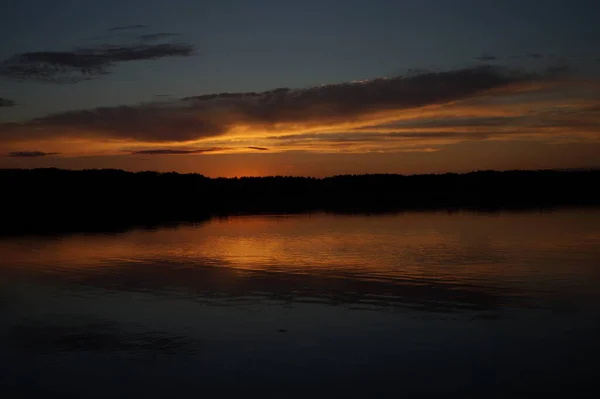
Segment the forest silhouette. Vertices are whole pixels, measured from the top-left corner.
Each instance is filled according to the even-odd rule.
[[[380,174],[362,175],[344,175],[322,178],[277,176],[269,177],[209,178],[199,174],[187,174],[150,172],[130,172],[112,169],[82,170],[47,169],[0,169],[0,181],[3,188],[3,216],[0,231],[2,235],[51,233],[81,231],[120,231],[133,227],[151,227],[173,223],[200,222],[215,217],[244,214],[317,212],[362,213],[373,213],[409,210],[469,210],[492,211],[506,209],[547,209],[566,206],[591,206],[600,204],[600,192],[596,187],[600,179],[600,170],[480,171],[462,174],[453,173],[417,175]]]

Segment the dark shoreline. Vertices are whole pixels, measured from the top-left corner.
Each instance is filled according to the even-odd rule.
[[[262,214],[337,213],[356,213],[363,214],[429,210],[452,211],[550,210],[565,207],[594,207],[600,205],[600,170],[558,171],[554,170],[497,172],[481,171],[462,174],[414,175],[349,175],[324,178],[284,177],[242,178],[209,178],[196,174],[145,172],[127,172],[119,170],[0,169],[0,180],[3,190],[4,213],[0,227],[0,236],[86,232],[119,232],[134,228],[149,228],[205,221],[215,217]]]

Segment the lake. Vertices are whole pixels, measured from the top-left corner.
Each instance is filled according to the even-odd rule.
[[[575,397],[596,397],[600,392],[596,381],[600,348],[600,209],[564,209],[538,212],[416,212],[380,215],[339,215],[327,214],[248,216],[214,219],[199,224],[107,234],[85,234],[0,237],[0,390],[6,398],[31,397],[88,398],[125,397],[341,397],[543,397],[556,392]]]

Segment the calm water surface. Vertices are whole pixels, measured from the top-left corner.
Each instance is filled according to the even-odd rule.
[[[600,351],[600,209],[518,213],[412,213],[377,216],[308,215],[240,217],[214,220],[198,225],[152,230],[135,230],[119,234],[86,234],[0,239],[0,390],[11,398],[39,396],[69,398],[143,397],[147,398],[178,397],[390,397],[440,395],[455,397],[543,397],[556,392],[578,397],[597,397],[600,391],[596,381]]]

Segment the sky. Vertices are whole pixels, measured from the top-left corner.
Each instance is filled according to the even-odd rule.
[[[193,172],[211,176],[307,175],[312,176],[370,173],[438,173],[493,169],[600,168],[600,35],[600,3],[594,0],[343,0],[322,0],[88,1],[4,0],[0,23],[0,168],[24,167],[99,168]]]

